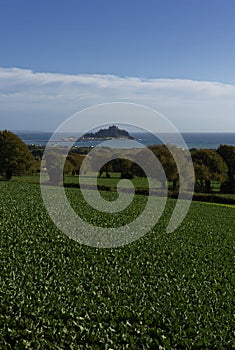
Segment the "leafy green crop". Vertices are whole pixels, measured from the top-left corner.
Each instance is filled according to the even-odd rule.
[[[51,221],[43,205],[38,185],[23,183],[11,183],[1,182],[0,187],[0,300],[0,349],[167,349],[231,349],[235,347],[234,332],[234,292],[235,286],[234,263],[235,211],[231,208],[194,202],[183,224],[173,233],[166,234],[165,229],[175,204],[175,200],[169,200],[163,216],[152,232],[139,240],[123,248],[109,249],[97,249],[80,245],[62,234]],[[76,189],[68,189],[67,194],[75,209],[89,221],[98,225],[110,222],[110,216],[103,217],[89,208],[82,200],[80,191]],[[143,209],[144,197],[136,196],[133,204],[114,220],[115,225],[130,221]],[[106,198],[114,199],[115,193],[107,193]]]

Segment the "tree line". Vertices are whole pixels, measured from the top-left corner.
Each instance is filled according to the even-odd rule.
[[[228,145],[221,145],[216,149],[191,149],[190,152],[194,167],[195,177],[195,192],[210,193],[212,189],[212,183],[217,182],[221,193],[235,193],[235,147]],[[39,172],[44,148],[39,146],[28,146],[17,136],[8,130],[0,131],[0,175],[9,181],[13,175],[22,175],[31,174]],[[167,181],[172,184],[172,190],[177,190],[179,183],[179,175],[176,163],[172,155],[171,149],[174,148],[174,152],[177,153],[177,146],[154,145],[149,147],[159,160],[165,172]],[[117,158],[105,163],[99,172],[99,176],[106,177],[111,177],[113,173],[120,173],[121,178],[131,178],[135,176],[144,177],[145,173],[137,163],[123,158],[119,158],[117,153]],[[84,154],[79,154],[79,149],[71,149],[65,161],[63,170],[65,175],[78,175],[80,168],[85,156]],[[61,161],[58,157],[63,157],[63,155],[59,156],[53,149],[47,156],[45,160],[45,167],[47,167],[50,178],[55,178]],[[187,178],[188,164],[188,159],[183,157],[180,161],[183,161],[184,177]],[[108,156],[110,151],[108,148],[105,152],[97,149],[97,161],[100,161],[99,157]],[[93,161],[86,171],[93,171],[96,165]],[[137,158],[141,155],[142,149],[135,150]],[[165,187],[166,185],[162,179],[161,187]],[[179,158],[183,150],[178,150]],[[154,171],[152,176],[155,176]]]

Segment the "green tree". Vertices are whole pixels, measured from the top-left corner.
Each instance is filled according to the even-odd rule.
[[[226,163],[228,168],[227,173],[227,177],[228,177],[221,185],[221,192],[228,193],[235,193],[235,148],[234,146],[226,145],[220,145],[218,149],[217,148],[217,153],[221,156]]]
[[[226,164],[222,158],[215,150],[203,149],[199,149],[197,150],[193,150],[191,153],[194,166],[196,181],[195,191],[202,192],[207,192],[207,193],[211,192],[211,181],[223,182],[226,178],[228,169]]]
[[[110,173],[113,172],[112,162],[110,161],[106,163],[101,167],[101,168],[99,172],[99,173],[100,178],[105,171],[105,175],[108,179],[110,177]]]
[[[85,156],[84,155],[76,154],[71,154],[66,158],[69,160],[73,167],[73,173],[79,175],[79,173],[82,163],[85,158]]]
[[[55,185],[61,185],[63,182],[63,170],[64,156],[59,153],[58,153],[54,150],[55,151],[49,150],[45,155],[46,166],[49,177],[49,180],[50,184]]]
[[[70,160],[71,159],[66,158],[65,160],[63,172],[64,175],[72,175],[74,169],[73,165]]]
[[[4,131],[0,131],[0,173],[5,176],[6,179],[9,180],[12,178],[12,175],[23,175],[31,173],[35,168],[35,162],[33,157],[31,153],[26,145],[18,136],[11,132],[7,130],[2,130]]]
[[[175,190],[177,185],[178,179],[178,171],[176,163],[170,151],[166,145],[154,145],[156,146],[151,146],[149,147],[152,151],[155,154],[162,165],[163,168],[166,175],[167,180],[172,182],[173,184],[173,188],[171,189]],[[167,184],[162,180],[162,188],[166,188]]]

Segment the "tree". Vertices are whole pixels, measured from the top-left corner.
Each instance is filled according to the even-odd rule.
[[[217,181],[221,183],[226,179],[228,169],[226,164],[222,158],[215,150],[203,149],[193,150],[191,154],[192,154],[192,158],[194,166],[196,181],[195,191],[206,192],[208,193],[211,192],[211,181]]]
[[[71,159],[66,158],[65,160],[63,172],[64,175],[72,175],[74,169],[73,165],[70,160]]]
[[[167,146],[165,145],[157,145],[155,146],[149,146],[150,150],[154,153],[162,165],[168,181],[172,181],[173,185],[172,189],[175,190],[177,185],[178,179],[178,171],[176,163],[170,151]],[[166,183],[162,182],[162,188],[166,188]],[[169,146],[169,148],[172,147],[174,146]]]
[[[228,193],[235,193],[235,148],[234,146],[226,145],[220,145],[218,149],[217,148],[217,153],[223,158],[226,163],[228,168],[227,175],[228,178],[221,185],[221,192]]]
[[[105,174],[106,178],[110,178],[110,173],[113,172],[112,163],[112,161],[108,161],[110,162],[105,163],[101,168],[99,171],[99,177],[100,175],[100,178],[105,171]]]
[[[32,172],[35,168],[35,162],[33,157],[31,153],[26,145],[18,136],[11,132],[7,130],[2,130],[4,131],[0,131],[0,173],[5,176],[6,179],[9,180],[12,178],[12,175],[24,175]]]
[[[53,185],[59,185],[63,184],[63,168],[64,156],[59,153],[58,153],[54,150],[55,151],[49,150],[45,155],[46,166],[49,177],[49,183]]]
[[[85,158],[85,156],[84,155],[76,154],[71,153],[67,158],[67,160],[69,160],[73,167],[73,172],[74,176],[75,174],[79,175],[79,173],[82,163]]]
[[[66,157],[63,153],[61,149],[52,149],[48,150],[44,155],[45,167],[46,165],[47,172],[49,176],[49,183],[53,185],[62,185],[63,183],[64,175],[72,175],[74,170],[74,165],[71,161],[71,156]]]

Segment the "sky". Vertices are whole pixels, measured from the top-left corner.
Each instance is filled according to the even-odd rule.
[[[0,129],[21,130],[37,130],[52,131],[69,116],[85,108],[102,103],[121,101],[142,104],[158,111],[171,121],[181,132],[216,131],[235,132],[235,0],[120,0],[116,1],[104,0],[40,0],[0,0]]]

